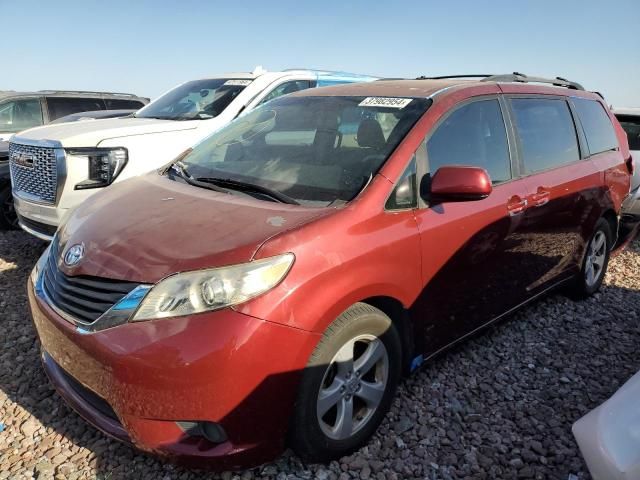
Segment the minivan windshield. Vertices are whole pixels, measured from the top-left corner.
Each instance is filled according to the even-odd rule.
[[[275,99],[232,122],[200,143],[179,162],[180,170],[193,180],[215,184],[228,190],[241,189],[245,192],[252,191],[259,198],[278,201],[277,195],[303,205],[320,206],[344,203],[354,198],[367,184],[430,105],[430,100],[421,98],[293,96]]]
[[[198,120],[214,118],[222,112],[251,81],[250,79],[228,79],[211,79],[190,81],[171,90],[137,112],[134,117],[141,118],[154,118],[170,120]]]

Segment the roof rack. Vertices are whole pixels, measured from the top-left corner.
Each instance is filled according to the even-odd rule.
[[[340,75],[346,75],[354,77],[373,77],[375,76],[364,74],[355,73],[344,71],[333,70],[314,68],[288,68],[282,70],[283,72],[302,71],[311,72],[319,74]]]
[[[416,77],[416,80],[439,80],[446,79],[469,78],[484,78],[493,76],[493,74],[463,74],[461,75],[456,75],[434,76],[429,77],[425,76]]]
[[[543,77],[528,76],[518,72],[514,72],[511,74],[484,74],[455,75],[432,77],[421,76],[416,79],[444,79],[467,78],[481,78],[481,82],[508,82],[531,83],[541,83],[578,90],[585,90],[581,84],[566,79],[561,77],[556,77],[552,79]]]
[[[115,95],[131,97],[137,97],[136,95],[128,93],[112,92],[85,91],[77,90],[39,90],[38,93],[43,93],[56,94],[60,93],[65,94],[84,94],[107,95]]]

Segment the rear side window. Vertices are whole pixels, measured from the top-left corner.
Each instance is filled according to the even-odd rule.
[[[567,101],[558,99],[546,99],[516,98],[511,100],[512,107],[526,173],[532,173],[571,163],[580,159],[577,136],[573,119]]]
[[[75,113],[88,111],[105,110],[105,106],[103,100],[98,98],[75,98],[53,97],[47,97],[47,104],[49,112],[50,120],[52,120]]]
[[[618,143],[613,126],[610,119],[601,103],[597,101],[579,98],[572,99],[585,134],[590,154],[593,155],[618,148]]]
[[[116,99],[105,99],[106,107],[108,110],[129,109],[138,109],[142,108],[145,104],[139,101],[134,100]]]
[[[493,184],[503,182],[511,178],[510,158],[505,126],[498,100],[492,99],[473,102],[457,109],[442,122],[427,142],[428,171],[434,174],[438,168],[447,165],[464,165],[484,168],[489,174]]]
[[[635,150],[640,151],[640,116],[626,115],[617,115],[617,118],[627,135],[630,150]]]

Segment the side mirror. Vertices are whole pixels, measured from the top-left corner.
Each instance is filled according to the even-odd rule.
[[[466,201],[472,201],[484,199],[492,192],[492,184],[488,172],[482,168],[469,166],[445,166],[438,169],[431,179],[431,183],[429,191],[429,202],[436,203]]]

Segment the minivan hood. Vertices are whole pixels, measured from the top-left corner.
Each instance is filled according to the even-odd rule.
[[[85,275],[148,283],[154,283],[173,273],[249,262],[263,242],[273,236],[336,210],[331,208],[309,208],[254,199],[243,195],[225,194],[184,184],[154,172],[115,184],[87,200],[73,212],[57,234],[61,258],[71,246],[84,243],[85,257],[74,267],[68,268],[59,260],[58,265],[67,275]]]
[[[128,117],[130,118],[117,118],[93,120],[47,125],[26,130],[16,135],[12,140],[19,144],[21,139],[35,141],[49,140],[59,142],[64,147],[95,147],[102,141],[115,138],[195,129],[202,120],[188,121],[178,121]],[[206,121],[216,121],[212,119]]]

